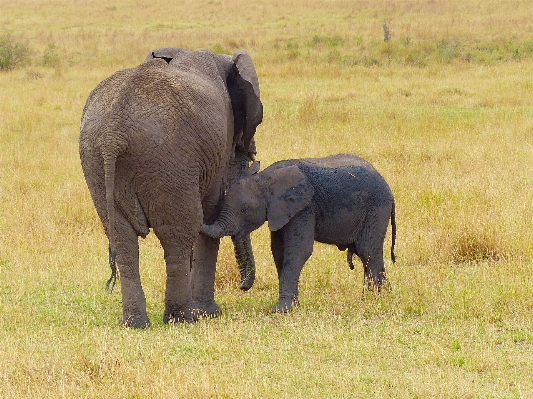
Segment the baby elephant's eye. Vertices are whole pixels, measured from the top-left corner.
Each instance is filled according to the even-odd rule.
[[[244,207],[242,208],[241,209],[241,214],[246,214],[247,213],[247,209],[248,208]]]

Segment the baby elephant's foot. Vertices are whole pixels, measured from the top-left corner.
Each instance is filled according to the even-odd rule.
[[[277,313],[285,313],[290,311],[295,307],[299,306],[299,304],[298,297],[294,296],[295,297],[290,297],[280,298],[277,303],[273,306],[272,311],[272,312]]]

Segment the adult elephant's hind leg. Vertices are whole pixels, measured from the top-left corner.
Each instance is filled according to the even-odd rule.
[[[120,274],[120,281],[122,300],[123,315],[121,321],[121,326],[136,328],[145,328],[151,324],[146,312],[146,299],[141,284],[139,270],[139,250],[138,237],[135,231],[131,225],[116,207],[115,214],[115,232],[117,239],[116,241],[117,263]]]
[[[169,225],[154,227],[154,231],[160,241],[163,248],[166,266],[166,274],[165,309],[163,319],[164,323],[182,322],[186,321],[189,322],[194,321],[191,309],[192,306],[190,281],[191,275],[191,255],[194,236],[191,232],[181,226]]]

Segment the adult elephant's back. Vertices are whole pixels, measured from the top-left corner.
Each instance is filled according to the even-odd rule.
[[[108,218],[106,207],[105,177],[102,153],[103,136],[108,124],[116,110],[115,105],[119,99],[118,95],[128,84],[134,69],[119,70],[101,82],[90,94],[87,100],[82,114],[80,130],[79,145],[80,158],[85,179],[95,207],[108,236]],[[126,194],[119,198],[119,203],[139,236],[146,237],[149,231],[149,226],[143,211],[135,195],[127,191],[131,189],[123,179],[116,179],[117,191]]]
[[[177,215],[190,210],[192,198],[198,206],[214,184],[219,184],[227,166],[232,144],[233,128],[226,116],[231,112],[229,96],[210,80],[180,70],[158,59],[142,65],[140,73],[132,76],[129,86],[135,88],[135,94],[125,96],[124,112],[132,118],[124,122],[118,117],[110,124],[118,126],[113,133],[118,132],[121,123],[125,124],[125,130],[130,132],[127,150],[117,160],[117,175],[124,176],[134,189],[152,227],[168,223],[168,214],[163,214],[159,209],[169,209],[170,214]],[[139,111],[138,104],[144,104],[147,108]],[[146,83],[142,77],[148,75],[152,78]],[[121,115],[121,110],[116,110],[115,115]],[[191,215],[182,215],[182,217],[194,217]],[[171,102],[161,101],[172,98]]]

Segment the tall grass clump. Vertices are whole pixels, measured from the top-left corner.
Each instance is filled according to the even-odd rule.
[[[489,226],[484,226],[480,228],[475,228],[464,226],[457,232],[453,234],[450,244],[449,253],[449,259],[453,262],[457,264],[472,262],[484,262],[488,261],[497,262],[504,256],[508,256],[511,254],[505,254],[501,244],[502,238],[494,229]]]

